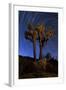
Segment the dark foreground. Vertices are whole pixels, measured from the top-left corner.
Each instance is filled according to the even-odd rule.
[[[37,60],[37,62],[36,63],[32,62],[34,61],[34,59],[29,57],[25,57],[19,56],[19,79],[33,78],[43,78],[48,77],[46,78],[51,77],[58,77],[58,61],[56,60],[51,60],[53,59],[49,60],[43,60],[41,64],[41,62]]]

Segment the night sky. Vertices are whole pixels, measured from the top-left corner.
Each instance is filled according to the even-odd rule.
[[[19,20],[19,24],[18,22],[19,26],[19,55],[24,56],[28,56],[33,57],[33,45],[31,41],[30,43],[30,41],[25,39],[25,33],[24,35],[25,31],[28,31],[27,26],[28,23],[32,23],[34,25],[41,24],[39,23],[44,23],[46,26],[46,30],[50,25],[52,27],[54,32],[55,32],[55,35],[49,40],[48,40],[47,44],[44,45],[42,52],[43,52],[43,56],[44,56],[49,52],[51,55],[53,57],[57,59],[58,59],[58,13],[50,12],[40,12],[26,11],[19,11],[19,18],[18,16]],[[37,40],[36,45],[36,57],[39,58],[39,44]]]

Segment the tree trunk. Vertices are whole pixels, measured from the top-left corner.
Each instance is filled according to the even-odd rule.
[[[40,41],[40,51],[39,58],[41,62],[42,60],[42,43]]]
[[[33,48],[34,58],[34,62],[36,62],[36,42],[37,41],[33,40]]]
[[[42,34],[40,33],[39,43],[40,45],[40,49],[39,60],[42,61]]]

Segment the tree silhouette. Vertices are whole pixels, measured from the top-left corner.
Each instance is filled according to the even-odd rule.
[[[25,38],[29,40],[33,43],[33,48],[34,56],[34,60],[36,63],[36,40],[40,41],[39,42],[39,46],[40,48],[39,59],[41,63],[42,61],[42,49],[44,45],[45,41],[46,42],[53,36],[54,32],[53,32],[51,27],[48,28],[48,31],[46,31],[46,26],[44,24],[36,25],[38,26],[33,26],[33,25],[29,23],[28,26],[28,31],[25,32]]]
[[[36,44],[37,32],[38,31],[34,30],[34,28],[32,24],[28,24],[28,31],[25,32],[25,38],[29,40],[33,43],[33,47],[34,57],[34,62],[36,62]]]
[[[36,28],[35,28],[38,33],[39,46],[40,48],[39,60],[42,62],[42,49],[44,45],[45,41],[46,42],[53,36],[54,32],[53,32],[51,27],[48,28],[48,31],[46,31],[46,26],[43,24],[38,25]]]
[[[41,62],[42,60],[42,50],[44,38],[45,29],[45,25],[41,24],[37,26],[36,29],[38,33],[38,37],[39,43],[40,51],[39,58]]]
[[[50,60],[52,58],[50,53],[48,52],[46,56],[45,56],[47,60]]]

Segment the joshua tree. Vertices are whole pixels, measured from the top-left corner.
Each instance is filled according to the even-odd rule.
[[[36,62],[36,44],[37,32],[38,31],[34,30],[34,26],[33,28],[32,24],[28,24],[28,31],[25,32],[25,38],[29,40],[33,43],[33,47],[34,57],[34,62]]]
[[[44,43],[48,41],[53,35],[54,32],[51,30],[53,28],[49,28],[47,32],[45,28],[45,27],[46,26],[42,24],[40,25],[39,25],[35,28],[38,33],[38,35],[39,39],[38,37],[40,49],[39,59],[42,63],[42,49],[44,45]]]
[[[40,51],[39,58],[41,62],[42,60],[42,42],[44,38],[45,27],[42,23],[40,26],[39,24],[36,28],[36,29],[38,33],[38,37],[39,43]]]
[[[31,24],[28,24],[28,31],[25,32],[25,38],[29,40],[33,43],[33,48],[34,56],[34,60],[36,63],[36,40],[39,40],[39,44],[40,50],[39,59],[42,63],[42,49],[44,45],[44,43],[48,41],[53,35],[54,31],[53,33],[52,28],[49,28],[47,32],[45,28],[46,26],[42,24],[41,24],[35,27]]]

